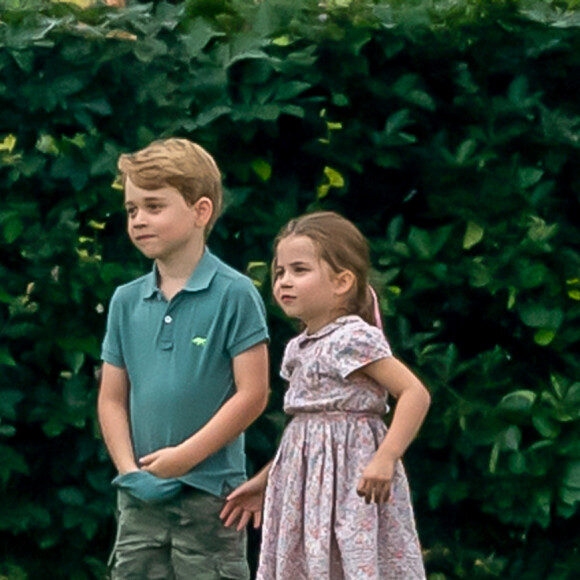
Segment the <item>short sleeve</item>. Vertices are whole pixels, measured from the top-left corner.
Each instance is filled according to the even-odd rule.
[[[240,276],[229,287],[226,302],[228,310],[228,324],[227,349],[229,356],[233,358],[252,347],[269,339],[266,321],[265,307],[259,293],[250,279],[244,276]]]
[[[290,381],[292,374],[297,362],[296,355],[296,339],[292,339],[288,344],[285,349],[280,369],[280,377],[287,381]]]
[[[109,306],[106,333],[102,344],[101,359],[105,362],[111,364],[117,367],[124,368],[125,364],[122,350],[120,333],[121,315],[121,305],[118,290],[113,294]]]
[[[361,321],[360,324],[346,326],[341,330],[336,342],[336,350],[334,354],[336,362],[336,366],[339,373],[343,378],[371,363],[392,356],[392,352],[387,340],[382,331],[376,327],[367,324]]]

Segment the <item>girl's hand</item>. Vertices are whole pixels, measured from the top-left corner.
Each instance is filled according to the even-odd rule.
[[[183,451],[176,447],[166,447],[140,458],[139,462],[141,469],[161,478],[172,478],[179,477],[187,473],[191,467],[184,465]]]
[[[375,456],[364,470],[357,489],[357,494],[365,499],[366,505],[372,502],[378,504],[386,502],[389,497],[392,480],[394,476],[396,460],[392,459],[386,460]]]
[[[255,477],[236,488],[226,499],[226,503],[220,515],[225,527],[229,527],[238,522],[236,527],[237,531],[242,530],[253,518],[253,524],[254,528],[259,528],[261,524],[262,510],[265,489],[264,482]]]

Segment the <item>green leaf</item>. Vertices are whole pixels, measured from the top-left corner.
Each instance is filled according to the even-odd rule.
[[[15,367],[17,364],[13,357],[11,355],[7,346],[0,346],[0,365]]]
[[[15,450],[10,447],[4,445],[0,445],[0,481],[3,485],[8,482],[14,474],[23,474],[25,475],[29,473],[29,468],[23,456]]]
[[[413,120],[410,117],[410,110],[406,108],[395,112],[390,115],[387,120],[385,126],[384,132],[388,135],[392,135],[397,134],[403,129],[412,124],[413,124]]]
[[[537,168],[529,167],[527,168],[521,168],[519,171],[519,183],[522,188],[528,188],[533,186],[537,184],[544,174],[544,171]]]
[[[67,505],[74,506],[83,506],[85,502],[85,498],[84,495],[79,488],[73,487],[66,487],[58,490],[58,496],[63,503]]]
[[[255,159],[251,164],[253,171],[259,176],[262,181],[266,182],[271,178],[272,172],[272,168],[270,164],[266,161],[262,159]]]
[[[502,434],[500,439],[501,445],[501,449],[503,450],[518,451],[522,436],[520,429],[516,426],[512,425],[505,430]]]
[[[532,422],[534,426],[538,432],[543,437],[550,439],[554,439],[561,433],[561,428],[559,424],[545,414],[540,414],[532,416]]]
[[[187,25],[187,33],[180,36],[180,38],[184,45],[187,56],[191,59],[197,58],[210,41],[211,40],[216,37],[224,36],[224,33],[214,30],[204,18],[197,18]]]
[[[553,341],[556,336],[556,331],[549,329],[539,329],[534,335],[534,340],[538,345],[543,346],[548,346]]]
[[[135,56],[142,62],[147,64],[151,63],[156,59],[166,55],[168,52],[168,47],[163,41],[150,37],[137,42],[134,49]]]
[[[493,277],[492,273],[486,264],[483,258],[478,256],[471,262],[469,270],[470,280],[471,285],[477,288],[488,286],[493,281]]]
[[[455,157],[457,164],[461,166],[467,163],[472,156],[476,149],[477,145],[476,141],[473,139],[468,139],[461,143],[457,150]]]
[[[548,308],[538,304],[521,304],[517,307],[522,321],[525,325],[533,328],[552,329],[558,329],[560,326],[564,318],[564,312],[559,308]]]
[[[502,398],[499,404],[499,409],[505,411],[512,413],[523,414],[529,414],[536,400],[537,396],[535,392],[527,390],[519,390],[508,394]]]
[[[3,388],[0,392],[1,393],[0,402],[0,418],[6,418],[12,420],[16,420],[16,405],[24,398],[24,394],[20,391],[16,390],[5,389]]]
[[[563,484],[570,488],[574,488],[580,490],[580,460],[569,461],[566,467],[563,479]]]
[[[469,221],[466,230],[463,241],[463,248],[467,250],[471,248],[480,242],[483,238],[485,233],[485,229],[480,226],[476,223],[472,221]]]
[[[298,81],[293,81],[281,84],[276,91],[275,98],[277,100],[287,100],[295,98],[300,94],[312,87],[311,83],[307,83]]]
[[[422,258],[431,258],[433,249],[431,245],[431,236],[429,232],[415,227],[412,227],[409,233],[408,240],[409,246]]]

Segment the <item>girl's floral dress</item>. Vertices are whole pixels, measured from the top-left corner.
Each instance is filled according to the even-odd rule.
[[[372,362],[393,355],[381,330],[352,315],[339,318],[312,335],[303,333],[288,343],[280,375],[290,382],[284,403],[285,412],[294,417],[286,429],[270,472],[266,495],[261,553],[257,580],[425,580],[425,575],[406,476],[402,464],[398,463],[388,503],[367,505],[355,492],[362,473],[386,434],[386,427],[382,419],[386,411],[386,393],[384,388],[357,370]]]

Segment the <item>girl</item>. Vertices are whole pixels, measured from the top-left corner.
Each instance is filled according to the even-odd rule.
[[[283,409],[293,417],[285,431],[275,459],[253,478],[230,494],[221,516],[227,527],[237,522],[239,530],[253,518],[255,527],[260,526],[263,495],[265,490],[263,535],[257,580],[412,580],[425,578],[406,477],[400,459],[424,420],[431,398],[417,377],[393,356],[381,329],[377,298],[368,284],[369,250],[365,238],[351,222],[332,212],[317,212],[291,221],[280,233],[274,244],[273,295],[286,314],[303,322],[304,331],[287,345],[280,375],[289,382]],[[388,433],[382,418],[386,411],[387,392],[399,399]]]

